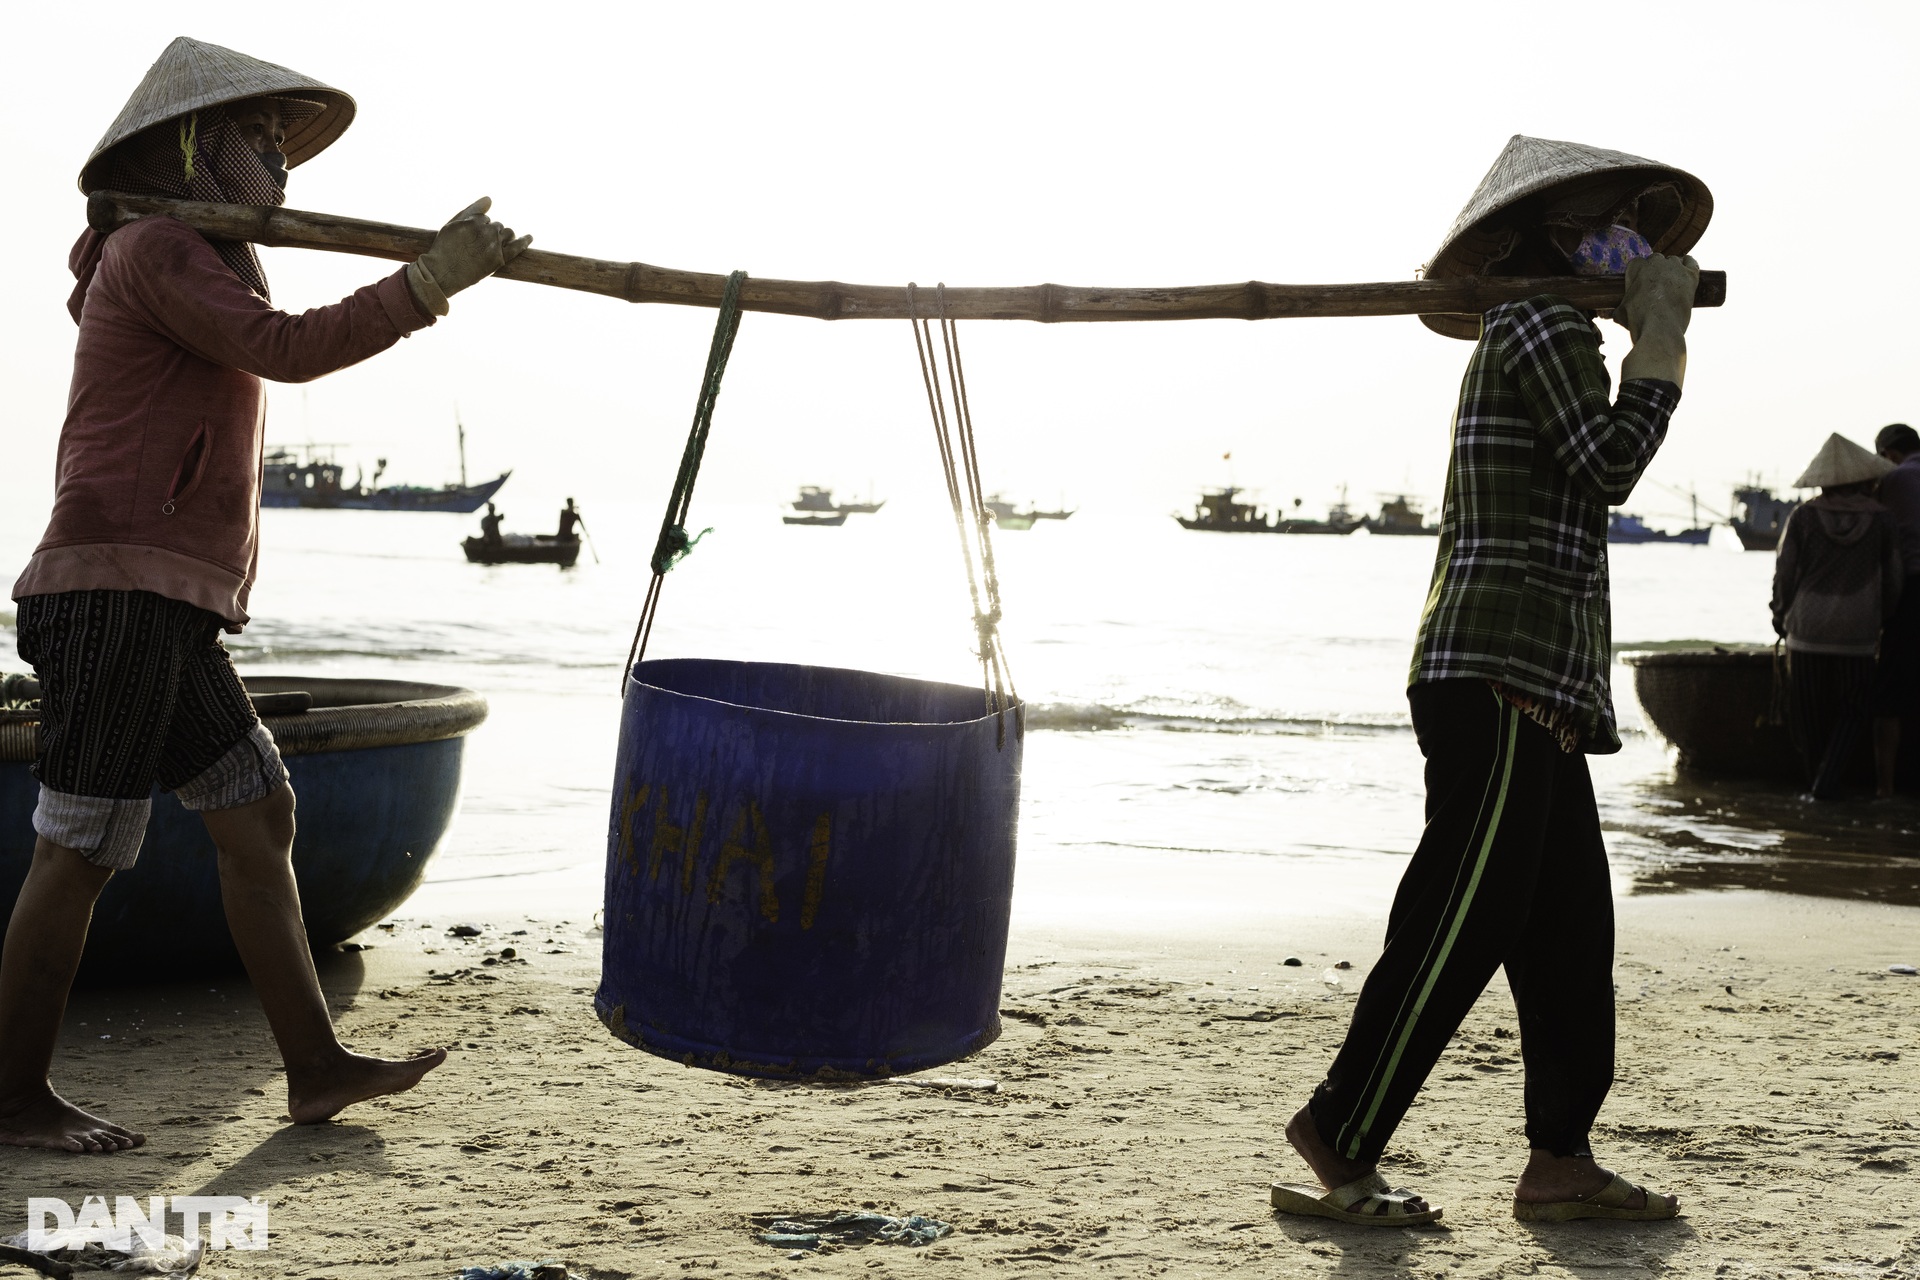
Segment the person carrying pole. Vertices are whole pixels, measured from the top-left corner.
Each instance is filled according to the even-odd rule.
[[[1626,273],[1624,302],[1611,317],[1633,337],[1612,396],[1593,316],[1548,293],[1496,306],[1481,316],[1423,316],[1437,332],[1475,340],[1456,409],[1437,560],[1407,690],[1416,739],[1426,760],[1427,824],[1391,907],[1384,951],[1361,989],[1346,1038],[1324,1078],[1285,1132],[1322,1187],[1274,1185],[1271,1200],[1281,1210],[1385,1227],[1432,1221],[1442,1211],[1384,1180],[1376,1166],[1425,1079],[1496,970],[1504,966],[1519,1018],[1529,1156],[1514,1191],[1516,1218],[1672,1218],[1678,1202],[1632,1185],[1595,1162],[1588,1135],[1614,1076],[1613,918],[1607,857],[1585,756],[1620,750],[1607,679],[1611,650],[1606,551],[1607,507],[1625,502],[1662,441],[1681,392],[1697,266],[1686,256],[1711,216],[1711,196],[1696,178],[1652,161],[1583,145],[1516,136],[1501,154],[1425,271],[1428,277]]]
[[[169,216],[81,236],[70,258],[78,283],[68,304],[79,330],[67,416],[59,439],[54,508],[46,533],[14,587],[19,650],[43,685],[34,854],[0,951],[0,1144],[107,1153],[142,1144],[143,1135],[66,1102],[50,1084],[51,1059],[97,896],[113,873],[135,865],[156,784],[201,814],[215,845],[227,919],[287,1068],[288,1112],[296,1123],[319,1123],[357,1101],[407,1090],[446,1058],[441,1048],[394,1060],[351,1054],[336,1038],[308,947],[291,860],[295,803],[275,742],[253,711],[218,634],[242,629],[257,565],[264,402],[262,378],[301,383],[368,358],[448,313],[448,298],[513,260],[530,240],[489,219],[484,198],[449,221],[418,260],[335,304],[294,315],[276,310],[251,244],[210,239]],[[334,142],[354,117],[354,100],[314,78],[184,36],[166,48],[84,164],[80,187],[259,206],[281,205],[288,171]]]

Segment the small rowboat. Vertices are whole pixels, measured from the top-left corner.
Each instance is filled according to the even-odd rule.
[[[250,676],[244,682],[283,752],[299,804],[293,859],[309,939],[316,949],[330,948],[388,916],[416,890],[457,808],[465,737],[487,718],[487,703],[472,690],[399,681]],[[223,911],[214,848],[202,822],[168,793],[156,793],[143,849],[136,867],[113,875],[95,908],[84,960],[87,969],[104,975],[139,976],[232,966],[238,963]],[[29,770],[37,742],[37,712],[0,712],[0,930],[4,927],[32,859],[35,837],[31,820],[39,789]]]
[[[1633,671],[1635,691],[1653,727],[1677,748],[1679,768],[1700,774],[1762,779],[1804,789],[1807,780],[1785,718],[1787,670],[1776,670],[1775,652],[1769,646],[1729,644],[1626,653],[1621,660]],[[1905,726],[1895,781],[1903,791],[1920,785],[1920,724],[1911,719]],[[1874,780],[1870,739],[1863,733],[1849,771],[1852,784],[1864,788]]]
[[[1627,653],[1622,660],[1633,671],[1635,691],[1653,727],[1677,748],[1680,768],[1704,773],[1798,781],[1802,770],[1786,726],[1773,715],[1775,673],[1773,649],[1756,645],[1715,645],[1688,649]]]
[[[572,567],[577,561],[581,545],[580,539],[573,537],[562,539],[554,535],[506,534],[496,543],[479,536],[464,538],[462,545],[467,560],[472,563],[492,565],[510,563],[550,563],[565,568]]]

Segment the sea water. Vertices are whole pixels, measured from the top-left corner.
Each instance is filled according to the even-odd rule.
[[[1419,537],[1248,536],[1186,531],[1165,513],[1090,502],[1071,519],[994,537],[1007,647],[1019,693],[1029,703],[1016,922],[1148,931],[1256,918],[1277,903],[1317,912],[1382,909],[1422,827],[1422,773],[1403,695],[1413,636],[1431,575],[1436,540]],[[458,546],[475,521],[442,514],[266,510],[252,624],[227,642],[244,673],[402,679],[473,687],[489,699],[491,717],[468,741],[462,807],[408,914],[589,918],[598,905],[622,672],[648,576],[658,508],[635,500],[586,510],[594,542],[577,567],[468,565]],[[667,579],[648,656],[698,656],[833,665],[977,684],[969,591],[951,511],[931,504],[892,505],[835,529],[784,526],[778,505],[696,502],[692,530],[714,529]],[[1910,804],[1817,806],[1777,787],[1696,785],[1676,778],[1668,746],[1646,728],[1627,667],[1612,668],[1625,750],[1591,762],[1620,894],[1743,885],[1920,902],[1916,813]],[[1611,548],[1615,632],[1620,647],[1683,640],[1769,643],[1770,554],[1744,552],[1723,528],[1710,546],[1638,545]],[[0,518],[0,552],[22,563],[39,529]],[[548,529],[515,504],[512,530]],[[6,632],[0,670],[20,668]]]

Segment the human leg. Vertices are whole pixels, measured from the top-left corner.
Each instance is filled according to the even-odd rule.
[[[273,738],[258,721],[217,635],[209,634],[185,664],[178,710],[170,726],[161,776],[188,808],[199,811],[216,845],[223,903],[227,922],[288,1070],[289,1113],[297,1124],[323,1121],[354,1102],[411,1088],[446,1056],[441,1049],[399,1061],[352,1054],[338,1041],[319,983],[305,929],[291,857],[295,826],[295,800]]]
[[[1900,601],[1883,629],[1870,701],[1874,715],[1873,734],[1877,796],[1884,799],[1895,795],[1904,718],[1920,717],[1920,574],[1906,575]]]
[[[1901,741],[1901,721],[1899,717],[1882,715],[1875,718],[1873,726],[1873,744],[1875,763],[1876,798],[1889,799],[1895,795],[1896,768]]]
[[[85,1152],[111,1152],[143,1144],[144,1136],[81,1110],[53,1091],[50,1067],[71,986],[79,964],[95,900],[113,871],[39,836],[30,869],[15,904],[0,955],[0,1144]]]
[[[289,1114],[296,1123],[320,1123],[357,1101],[411,1089],[428,1072],[446,1059],[440,1048],[403,1060],[387,1060],[354,1054],[340,1044],[324,1000],[305,931],[291,859],[295,796],[284,782],[268,796],[239,807],[204,811],[202,815],[218,851],[222,899],[228,923],[287,1069]]]
[[[1543,854],[1527,923],[1504,960],[1521,1034],[1529,1158],[1515,1189],[1517,1204],[1556,1205],[1587,1201],[1609,1189],[1615,1175],[1594,1161],[1588,1133],[1613,1083],[1615,1038],[1614,999],[1614,922],[1609,867],[1585,756],[1568,755],[1561,759],[1543,841]],[[1615,1207],[1626,1210],[1675,1209],[1678,1201],[1630,1188]]]
[[[180,607],[148,593],[97,591],[32,597],[22,600],[17,620],[21,656],[34,667],[42,685],[40,742],[34,771],[42,786],[33,819],[37,837],[34,857],[10,920],[0,963],[0,1143],[93,1152],[121,1150],[144,1142],[142,1135],[74,1108],[54,1091],[50,1078],[53,1052],[98,895],[114,871],[134,866],[144,833],[164,724],[177,694]]]
[[[1372,1167],[1452,1034],[1498,967],[1530,903],[1559,747],[1552,737],[1478,680],[1417,685],[1409,693],[1427,766],[1428,823],[1395,897],[1385,950],[1361,990],[1346,1040],[1308,1106],[1288,1133],[1321,1180]]]

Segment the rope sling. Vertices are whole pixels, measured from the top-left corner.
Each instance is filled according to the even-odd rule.
[[[908,313],[967,579],[987,713],[997,716],[996,748],[1005,748],[1007,710],[1014,711],[1016,736],[1024,734],[1024,716],[998,629],[1003,610],[991,541],[992,514],[985,504],[977,447],[956,322],[948,316],[944,283],[937,287],[933,318],[920,316],[916,285],[907,285]],[[689,537],[686,523],[720,388],[739,325],[741,288],[747,274],[737,270],[727,278],[691,427],[651,560],[652,576],[622,675],[622,698],[637,666],[643,661],[660,600],[664,578],[712,529]],[[940,341],[936,348],[931,325],[938,321]],[[943,360],[946,389],[940,384]]]
[[[996,748],[1005,745],[1005,713],[1010,706],[1014,709],[1016,735],[1024,734],[1024,718],[998,628],[1003,614],[991,540],[992,514],[985,506],[973,422],[967,392],[956,321],[948,317],[945,284],[936,285],[934,318],[920,316],[916,284],[907,284],[907,306],[931,418],[967,576],[987,713],[997,716]],[[941,355],[953,406],[951,421],[940,379]],[[939,325],[941,343],[936,350],[931,327],[934,320]],[[980,572],[975,566],[976,545]]]
[[[724,372],[738,331],[740,289],[747,276],[743,271],[732,272],[727,278],[690,431],[651,560],[652,577],[621,680],[621,693],[623,700],[630,676],[644,655],[659,602],[664,576],[690,553],[711,527],[690,538],[686,526],[695,481],[704,453]]]

